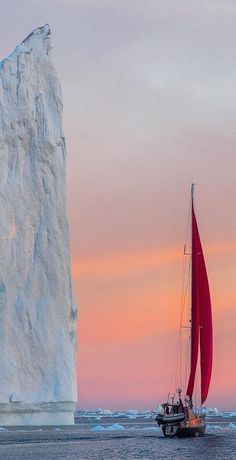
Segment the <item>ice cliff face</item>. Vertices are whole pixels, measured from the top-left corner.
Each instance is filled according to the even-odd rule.
[[[76,399],[75,378],[76,310],[73,306],[71,290],[70,259],[65,191],[65,143],[62,127],[62,102],[60,86],[50,58],[51,42],[49,25],[37,29],[22,42],[9,57],[0,62],[0,371],[0,424],[23,423],[72,423],[74,404]]]

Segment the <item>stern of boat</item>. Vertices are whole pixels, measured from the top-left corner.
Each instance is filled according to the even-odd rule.
[[[204,417],[196,417],[196,418],[182,422],[178,424],[169,424],[161,425],[162,431],[165,437],[203,437],[205,433],[206,427],[205,421]]]

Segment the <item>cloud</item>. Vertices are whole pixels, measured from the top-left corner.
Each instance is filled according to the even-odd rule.
[[[92,278],[102,278],[107,277],[108,280],[111,277],[123,277],[152,269],[158,269],[167,265],[171,265],[181,261],[182,257],[181,251],[176,249],[162,250],[153,248],[152,250],[143,251],[139,250],[135,251],[114,253],[109,255],[106,254],[91,258],[72,261],[72,274],[75,279]]]

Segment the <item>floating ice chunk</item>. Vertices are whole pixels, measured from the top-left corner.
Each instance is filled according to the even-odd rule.
[[[107,431],[121,431],[125,430],[124,426],[117,423],[112,425],[111,425],[106,428]]]
[[[216,408],[212,409],[212,411],[213,411],[215,415],[219,415],[220,413],[218,409]]]
[[[3,432],[8,431],[6,428],[0,427],[0,432]]]
[[[80,416],[87,418],[95,418],[97,417],[97,413],[95,412],[84,412],[86,411],[79,413],[79,417]]]
[[[93,427],[92,426],[91,431],[96,432],[101,432],[105,431],[105,428],[104,427],[100,425],[97,425]]]
[[[200,408],[197,408],[197,411],[200,413],[202,413],[206,415],[207,416],[222,416],[222,413],[216,408],[211,408],[204,406]]]
[[[221,426],[217,425],[207,425],[206,428],[208,430],[220,430],[223,428]]]
[[[113,431],[123,431],[125,430],[124,426],[116,423],[117,424],[115,424],[105,427],[101,425],[98,425],[91,428],[91,431],[96,432]]]
[[[111,416],[116,417],[125,417],[128,415],[124,412],[115,412],[111,414],[113,415]]]
[[[105,409],[99,408],[96,412],[102,415],[112,415],[112,413],[109,409]]]
[[[235,424],[231,422],[231,423],[228,424],[227,428],[230,429],[236,429],[236,425]]]

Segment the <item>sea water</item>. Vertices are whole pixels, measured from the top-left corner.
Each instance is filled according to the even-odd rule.
[[[120,412],[112,412],[100,409],[94,412],[80,412],[76,418],[76,425],[72,426],[44,427],[18,427],[0,428],[0,459],[7,460],[52,460],[56,459],[71,460],[75,459],[84,460],[111,460],[158,459],[187,460],[196,458],[200,460],[236,460],[236,414],[215,414],[207,416],[207,428],[205,437],[199,438],[168,439],[163,437],[162,433],[154,421],[155,414],[149,411],[141,412],[136,411]]]

